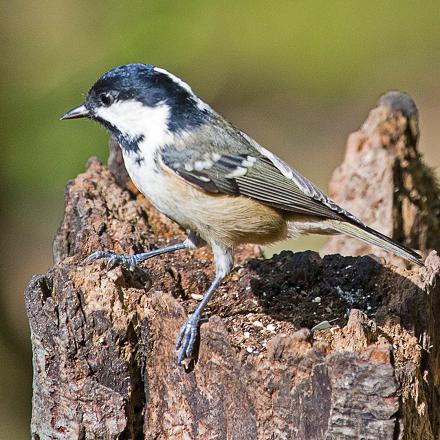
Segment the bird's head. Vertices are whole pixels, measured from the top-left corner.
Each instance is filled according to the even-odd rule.
[[[104,126],[121,141],[150,137],[154,133],[155,137],[160,135],[159,131],[173,133],[189,129],[203,123],[212,110],[196,96],[187,84],[175,76],[163,69],[147,64],[128,64],[113,69],[102,75],[90,89],[84,103],[64,114],[61,119],[89,118],[98,122]]]

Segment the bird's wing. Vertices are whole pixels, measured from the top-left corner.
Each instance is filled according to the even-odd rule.
[[[214,148],[187,145],[183,150],[169,144],[161,150],[161,159],[164,164],[182,178],[206,192],[227,194],[233,196],[246,196],[281,210],[303,214],[360,223],[358,219],[332,201],[308,180],[277,157],[257,144],[245,135],[240,133],[244,148],[232,150],[227,144],[223,147],[217,143]]]
[[[320,217],[324,219],[338,220],[332,223],[335,230],[380,247],[419,265],[423,265],[419,254],[365,225],[357,218],[331,200],[307,179],[272,153],[262,147],[242,132],[237,130],[239,146],[230,147],[233,139],[237,143],[237,136],[230,138],[228,142],[216,142],[212,145],[208,144],[188,146],[182,149],[172,145],[164,147],[161,151],[161,159],[165,166],[190,183],[207,192],[227,194],[233,196],[246,196],[284,211]]]

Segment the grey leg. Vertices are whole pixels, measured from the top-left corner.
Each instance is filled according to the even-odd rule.
[[[187,320],[181,328],[176,343],[176,351],[180,350],[177,357],[178,364],[181,365],[184,359],[191,359],[194,346],[197,336],[202,312],[214,293],[216,289],[232,268],[233,264],[233,260],[232,249],[213,244],[212,248],[215,260],[216,268],[216,276],[200,303],[192,315]]]
[[[179,250],[185,249],[189,249],[191,247],[185,242],[172,245],[148,252],[132,255],[118,255],[113,253],[107,252],[98,251],[93,253],[85,259],[86,264],[102,258],[107,260],[109,265],[114,263],[118,263],[123,264],[131,268],[148,259],[165,253],[172,252]]]
[[[181,365],[184,358],[191,358],[194,345],[198,333],[198,329],[202,312],[218,286],[225,277],[218,274],[205,294],[201,302],[192,315],[187,320],[180,330],[176,343],[176,351],[180,349],[177,359],[178,364]]]
[[[119,263],[125,265],[130,268],[133,268],[140,263],[148,259],[166,253],[186,249],[194,249],[203,246],[207,243],[194,232],[190,231],[187,239],[182,243],[172,245],[148,252],[132,255],[119,255],[109,252],[97,251],[88,256],[85,260],[86,264],[92,262],[98,259],[106,259],[109,266],[115,263]]]

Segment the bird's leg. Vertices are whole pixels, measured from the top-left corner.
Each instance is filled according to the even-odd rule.
[[[123,264],[132,269],[142,262],[156,256],[166,253],[186,249],[193,249],[202,245],[205,244],[203,240],[194,233],[190,232],[189,236],[183,243],[179,243],[143,253],[132,255],[120,255],[109,252],[97,251],[88,256],[85,260],[86,264],[92,262],[98,259],[103,259],[107,260],[109,266],[115,263]]]
[[[172,245],[151,251],[143,253],[132,255],[120,255],[108,252],[99,251],[95,252],[88,256],[85,260],[86,264],[92,262],[98,259],[103,259],[107,260],[109,265],[111,265],[115,263],[119,263],[127,266],[131,268],[136,266],[140,263],[152,257],[166,253],[184,249],[187,249],[185,242]]]
[[[176,341],[176,351],[180,350],[177,357],[178,364],[181,365],[184,359],[191,359],[194,346],[197,336],[202,312],[219,285],[232,268],[233,264],[233,254],[231,249],[216,245],[212,245],[212,248],[215,260],[216,268],[216,275],[208,290],[207,290],[200,303],[192,315],[189,317],[181,328]]]
[[[197,337],[201,314],[203,310],[214,293],[216,289],[225,276],[217,275],[209,288],[203,297],[202,301],[191,316],[187,320],[180,330],[176,343],[176,351],[180,349],[177,359],[178,364],[181,365],[182,361],[186,358],[190,359],[192,354],[193,348]]]

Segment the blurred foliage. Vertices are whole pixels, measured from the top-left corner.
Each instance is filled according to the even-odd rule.
[[[30,396],[30,358],[21,292],[32,273],[45,270],[50,263],[50,239],[62,214],[62,195],[66,180],[81,172],[88,157],[95,154],[105,161],[107,154],[107,134],[86,121],[58,123],[59,115],[80,102],[90,86],[103,72],[117,65],[132,62],[148,62],[162,66],[186,80],[197,93],[223,114],[323,186],[342,155],[346,135],[360,124],[380,93],[390,89],[406,89],[419,103],[426,104],[426,113],[439,115],[440,2],[382,1],[180,1],[27,1],[3,2],[1,76],[2,165],[0,169],[1,186],[6,202],[2,222],[4,237],[1,258],[4,269],[1,316],[5,323],[0,329],[1,382],[26,384],[26,394],[0,410],[0,425],[11,428],[15,419],[17,431],[0,432],[0,438],[27,438]],[[433,138],[439,134],[436,123],[424,145],[435,165],[440,163],[435,157]],[[4,394],[11,387],[0,386]],[[14,369],[15,364],[27,367]]]

